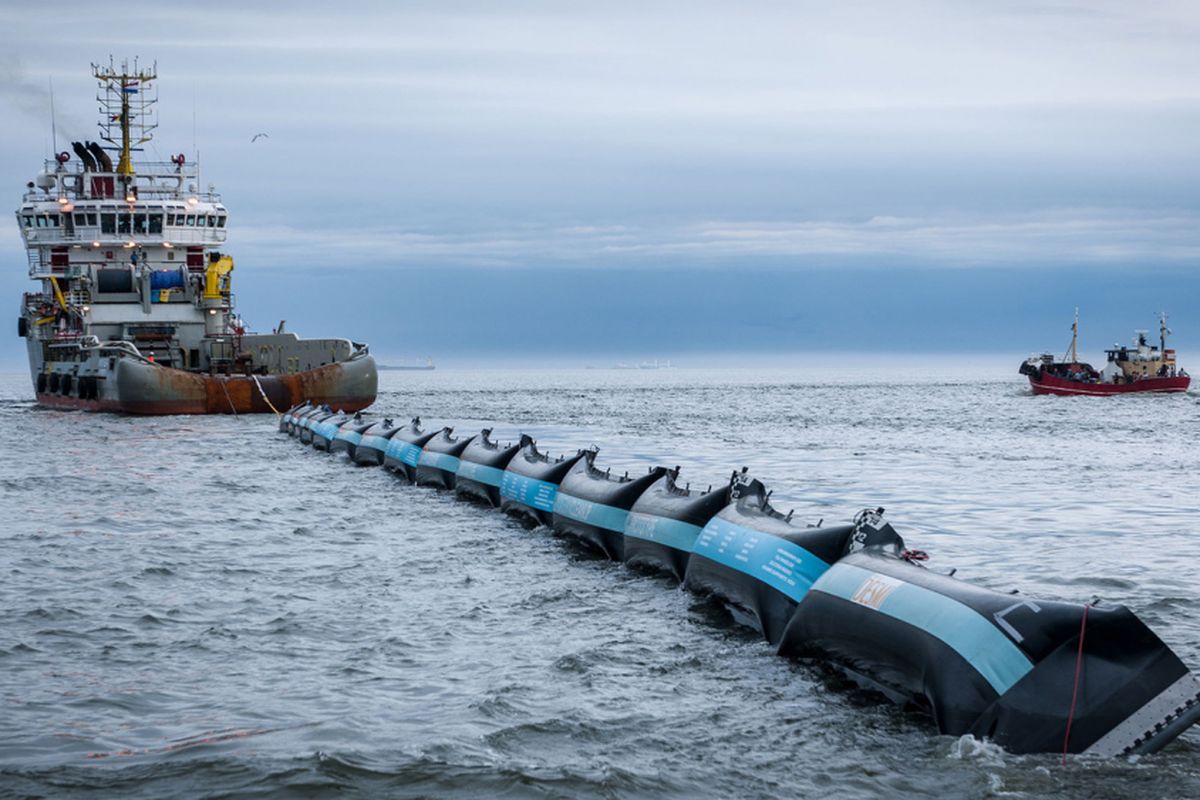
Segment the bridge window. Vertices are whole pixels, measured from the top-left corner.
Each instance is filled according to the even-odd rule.
[[[118,214],[117,221],[117,234],[128,234],[131,232],[132,224],[132,219],[131,214],[126,213]]]
[[[100,214],[101,232],[107,234],[115,234],[116,228],[116,221],[115,214],[109,213]]]
[[[207,216],[207,225],[211,228],[216,227],[216,216]]]
[[[160,214],[154,214],[149,216],[149,234],[161,234],[163,229],[163,216]]]
[[[26,215],[23,217],[25,228],[32,228],[34,225],[33,217],[30,215]]]
[[[187,215],[186,220],[186,225],[194,228],[196,219],[195,215]]]
[[[145,235],[148,231],[147,214],[136,214],[133,219],[133,233],[140,235]]]
[[[175,215],[170,213],[166,215],[166,226],[175,226]]]
[[[84,213],[74,213],[74,224],[78,226],[84,226],[86,223],[86,217]]]
[[[226,216],[221,214],[217,219],[217,227],[221,228],[225,228]]]
[[[96,226],[97,222],[97,214],[93,212],[88,212],[86,216],[87,216],[87,225],[92,226]]]

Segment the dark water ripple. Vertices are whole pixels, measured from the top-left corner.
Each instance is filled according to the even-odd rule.
[[[0,414],[10,435],[0,482],[0,714],[0,796],[141,797],[911,797],[1200,797],[1200,739],[1194,731],[1154,758],[1059,765],[1054,757],[1015,757],[978,742],[935,736],[926,721],[846,690],[818,671],[773,657],[766,645],[730,624],[726,613],[657,579],[596,559],[541,531],[528,531],[493,513],[302,448],[272,433],[271,418],[139,419],[42,411],[31,407],[24,376],[0,380]],[[488,422],[506,437],[527,429],[557,453],[595,442],[615,470],[680,463],[694,485],[720,484],[733,468],[749,464],[801,518],[843,520],[865,505],[883,505],[911,543],[934,554],[933,565],[986,585],[1078,600],[1097,595],[1132,606],[1193,666],[1200,666],[1200,587],[1193,556],[1200,527],[1200,458],[1194,446],[1200,415],[1195,397],[1067,401],[1027,396],[1018,379],[948,380],[804,373],[670,371],[628,373],[600,371],[386,373],[380,408],[474,430]]]

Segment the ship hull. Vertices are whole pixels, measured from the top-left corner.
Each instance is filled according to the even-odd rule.
[[[284,410],[306,400],[351,412],[365,408],[374,402],[377,390],[377,372],[373,357],[364,356],[294,373],[275,375],[213,375],[191,372],[158,365],[130,357],[86,359],[68,372],[58,370],[54,380],[49,379],[50,372],[33,376],[38,405],[56,409],[98,411],[143,415],[262,413]],[[73,376],[68,383],[63,376],[68,374]]]
[[[1190,376],[1162,377],[1150,377],[1126,384],[1088,383],[1068,380],[1044,373],[1040,376],[1033,374],[1028,375],[1033,394],[1068,396],[1106,396],[1149,393],[1179,393],[1186,392],[1190,385]]]

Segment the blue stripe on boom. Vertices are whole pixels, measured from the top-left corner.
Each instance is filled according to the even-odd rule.
[[[674,519],[636,512],[630,512],[626,522],[625,535],[660,544],[688,553],[692,552],[696,540],[703,529],[699,526]]]
[[[364,435],[357,446],[361,447],[380,450],[385,450],[389,442],[383,437],[376,435]]]
[[[415,467],[422,451],[420,447],[409,442],[393,438],[389,442],[385,455],[393,459],[408,465]]]
[[[362,434],[354,431],[339,431],[335,438],[339,440],[342,440],[357,446],[362,441]]]
[[[460,466],[460,458],[446,454],[427,451],[422,451],[417,462],[419,466],[427,466],[442,470],[456,475]]]
[[[916,627],[937,638],[961,655],[1001,696],[1034,667],[1032,662],[1012,641],[977,611],[953,598],[891,576],[877,573],[851,564],[836,564],[813,586],[815,590],[853,602]]]
[[[560,492],[554,502],[554,514],[619,533],[624,533],[626,520],[630,513],[626,510],[590,501]]]
[[[709,521],[697,539],[693,552],[744,573],[799,602],[817,579],[829,569],[828,564],[803,548],[785,539],[738,525],[718,517]]]
[[[557,493],[558,485],[505,470],[500,486],[500,492],[502,496],[533,508],[548,512],[553,512]]]
[[[504,470],[494,467],[463,460],[459,466],[457,477],[461,479],[469,479],[488,486],[499,487],[505,474]]]

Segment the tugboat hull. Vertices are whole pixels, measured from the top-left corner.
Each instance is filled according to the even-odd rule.
[[[40,405],[53,408],[113,412],[143,415],[261,413],[286,409],[306,400],[352,412],[373,404],[377,390],[377,370],[373,358],[367,355],[300,372],[280,375],[228,376],[194,373],[155,364],[130,357],[92,358],[82,363],[55,365],[34,379],[37,400]]]

